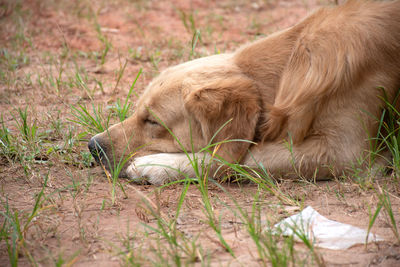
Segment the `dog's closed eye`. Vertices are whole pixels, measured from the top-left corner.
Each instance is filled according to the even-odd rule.
[[[150,118],[148,118],[144,120],[144,123],[151,125],[155,125],[153,126],[158,125],[160,124],[157,122],[157,121],[149,119]]]

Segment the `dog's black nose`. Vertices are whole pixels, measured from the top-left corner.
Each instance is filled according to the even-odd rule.
[[[90,152],[98,164],[100,164],[101,161],[104,156],[104,151],[102,147],[100,145],[96,140],[94,137],[92,138],[91,138],[88,144],[88,148]]]

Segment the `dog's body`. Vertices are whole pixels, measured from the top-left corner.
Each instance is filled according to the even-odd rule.
[[[375,136],[384,104],[380,98],[384,94],[380,88],[385,88],[388,100],[392,102],[400,87],[400,1],[382,2],[350,1],[343,6],[323,8],[293,27],[246,46],[231,54],[222,54],[195,60],[167,69],[148,86],[138,104],[135,114],[125,121],[94,137],[89,145],[92,151],[100,148],[111,159],[114,152],[117,159],[136,151],[133,161],[123,173],[134,179],[145,177],[150,183],[159,184],[178,176],[175,168],[194,176],[188,156],[182,151],[198,152],[212,140],[214,143],[232,139],[249,140],[255,143],[236,141],[224,143],[214,152],[229,162],[238,162],[251,167],[262,165],[274,176],[281,175],[285,177],[300,176],[319,179],[343,173],[369,149],[369,136]],[[210,154],[196,153],[198,157],[210,161]],[[171,135],[169,130],[173,132],[176,138]]]

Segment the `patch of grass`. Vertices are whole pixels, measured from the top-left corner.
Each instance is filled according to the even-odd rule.
[[[4,211],[0,211],[0,215],[4,218],[4,222],[0,230],[0,240],[4,240],[6,244],[8,254],[11,266],[18,266],[18,261],[21,253],[26,255],[30,261],[32,265],[37,266],[37,264],[35,260],[30,252],[28,243],[26,239],[26,235],[28,230],[33,223],[34,219],[38,216],[40,212],[48,207],[42,205],[46,199],[44,191],[47,185],[48,179],[48,174],[44,178],[43,185],[41,191],[37,195],[35,201],[34,206],[31,212],[30,212],[25,219],[25,214],[20,214],[18,210],[12,211],[7,200],[3,204]]]
[[[30,64],[30,59],[26,53],[22,50],[20,50],[17,52],[12,52],[5,48],[2,48],[0,52],[0,62],[5,65],[5,66],[8,70],[9,71],[14,71],[24,66],[26,66]]]
[[[67,82],[63,81],[63,75],[66,62],[66,58],[69,52],[69,50],[68,49],[64,50],[67,51],[65,55],[61,56],[60,57],[58,61],[58,68],[57,75],[55,78],[55,84],[56,92],[59,96],[61,90],[66,86]],[[63,46],[66,47],[68,46]]]
[[[15,88],[23,88],[29,80],[22,79],[18,73],[18,70],[30,64],[30,58],[27,54],[24,49],[22,49],[15,51],[10,51],[6,48],[0,48],[0,84],[4,84],[8,90]]]
[[[114,92],[116,91],[125,71],[128,61],[127,59],[126,59],[124,64],[122,65],[121,66],[121,61],[119,61],[120,63],[119,68],[117,72],[117,80],[114,88]]]
[[[216,217],[214,212],[213,205],[208,189],[209,188],[208,183],[209,179],[206,175],[207,171],[202,178],[198,182],[197,186],[201,194],[204,207],[204,209],[203,210],[207,218],[207,222],[211,228],[217,236],[219,241],[222,246],[231,256],[235,258],[236,257],[234,252],[230,245],[228,243],[223,236],[222,231],[221,222],[221,218]]]
[[[1,124],[0,133],[0,147],[1,151],[0,155],[5,158],[10,162],[11,162],[16,158],[18,157],[18,153],[17,149],[15,145],[15,138],[11,133],[10,131],[6,126],[4,122],[3,115],[2,113],[0,124]]]
[[[95,28],[97,33],[97,37],[103,45],[103,48],[101,52],[100,53],[100,65],[104,65],[105,61],[106,61],[106,57],[108,53],[112,47],[112,43],[110,41],[107,37],[107,36],[103,34],[102,29],[96,18],[95,23]]]
[[[73,158],[76,156],[77,151],[77,147],[86,134],[82,135],[83,134],[76,134],[76,129],[72,124],[67,126],[63,126],[63,131],[55,138],[48,141],[46,152],[49,155],[55,153],[62,158],[62,162],[67,163],[71,163],[75,166]],[[53,142],[60,139],[61,139],[61,142]]]
[[[176,208],[168,214],[162,213],[160,199],[162,188],[158,188],[153,191],[155,198],[154,202],[144,193],[132,186],[129,188],[134,190],[141,199],[136,208],[136,212],[143,222],[141,223],[144,227],[143,232],[136,229],[135,234],[131,234],[129,230],[129,222],[128,222],[126,235],[121,237],[122,248],[111,244],[126,265],[139,266],[150,264],[158,266],[186,266],[199,263],[203,266],[210,266],[208,252],[203,249],[199,239],[201,233],[193,235],[185,231],[179,230],[180,225],[179,220],[189,188],[193,181],[188,179],[182,182],[181,192],[177,198]],[[140,242],[139,234],[143,239],[147,240],[146,244]]]
[[[35,144],[39,143],[38,132],[37,133],[38,127],[35,119],[30,123],[29,124],[28,117],[27,108],[26,106],[25,110],[18,108],[19,120],[16,116],[14,118],[23,140],[27,143],[28,146],[33,147],[35,146]]]
[[[294,234],[308,249],[310,251],[317,266],[321,266],[319,267],[325,266],[325,264],[324,260],[320,254],[318,254],[314,247],[314,243],[312,239],[309,237],[308,230],[306,229],[302,229],[298,227],[293,227],[292,229]]]
[[[201,40],[201,35],[200,30],[196,30],[193,34],[193,35],[191,43],[191,50],[189,58],[190,61],[193,57],[194,58],[198,57],[198,55],[195,51],[196,46],[198,41]]]
[[[177,220],[179,217],[183,203],[189,188],[190,181],[184,181],[181,193],[179,196],[176,211],[171,221],[168,216],[162,213],[160,209],[160,204],[158,201],[159,190],[155,190],[157,203],[152,202],[147,198],[143,198],[143,202],[145,203],[147,209],[156,220],[156,226],[154,227],[149,224],[144,224],[145,227],[152,232],[156,233],[162,240],[157,239],[156,242],[157,248],[154,252],[155,256],[164,264],[168,265],[172,263],[176,266],[180,266],[190,264],[195,262],[198,260],[199,246],[197,243],[198,236],[193,238],[189,238],[183,233],[177,229]],[[166,241],[167,245],[162,245],[160,241]]]
[[[137,75],[130,88],[127,96],[122,106],[121,102],[122,101],[118,98],[116,102],[111,108],[116,114],[120,121],[121,122],[123,121],[131,115],[130,113],[132,108],[132,104],[129,100],[133,92],[137,97],[136,91],[135,93],[134,89],[135,85],[138,79],[142,72],[142,69],[140,69]]]
[[[95,87],[92,89],[91,90],[87,84],[88,78],[86,72],[82,73],[85,75],[82,77],[81,72],[77,69],[75,73],[75,84],[76,84],[78,88],[82,89],[90,100],[93,100],[93,97],[96,87]]]
[[[188,14],[185,10],[181,9],[177,9],[177,11],[182,22],[185,28],[189,34],[191,34],[195,33],[198,29],[196,25],[196,21],[195,16],[196,18],[196,12],[190,11]]]
[[[67,266],[72,266],[79,260],[79,256],[80,252],[79,249],[77,252],[73,253],[74,254],[70,256],[66,258],[65,259],[63,253],[59,253],[56,258],[52,258],[53,262],[54,262],[54,266],[58,267]]]
[[[101,164],[104,171],[111,186],[111,200],[113,206],[116,202],[116,194],[117,184],[126,198],[127,196],[125,190],[122,184],[119,179],[119,176],[122,170],[129,160],[133,157],[136,152],[136,151],[132,152],[131,154],[127,154],[127,150],[129,146],[129,140],[127,145],[124,150],[119,160],[117,161],[114,150],[113,145],[111,143],[113,159],[109,159],[105,153],[102,153],[106,159],[109,171],[106,170],[104,165],[102,164]],[[100,154],[100,151],[97,152]],[[97,156],[100,157],[100,155]]]
[[[248,234],[256,246],[259,258],[263,266],[304,266],[313,265],[324,266],[323,258],[315,249],[313,243],[306,233],[305,229],[293,228],[293,235],[288,236],[284,236],[280,229],[275,229],[268,216],[263,216],[263,202],[260,197],[265,192],[263,188],[259,187],[251,203],[251,209],[249,210],[236,201],[235,197],[229,194],[222,185],[215,183],[224,193],[228,195],[234,204],[234,207],[229,207],[233,213],[239,217]],[[307,247],[308,251],[298,251],[295,247],[295,237]]]
[[[40,160],[41,156],[42,148],[42,142],[43,134],[39,134],[38,127],[36,119],[28,118],[28,109],[27,107],[24,109],[19,108],[16,110],[17,114],[11,113],[12,116],[18,130],[19,135],[13,134],[5,127],[4,122],[2,122],[2,128],[1,132],[2,138],[2,148],[6,155],[12,156],[8,158],[10,159],[19,160],[22,164],[27,161],[30,162],[36,160]]]
[[[376,149],[377,153],[381,151],[385,148],[389,150],[392,157],[391,166],[397,178],[400,174],[400,111],[396,108],[398,104],[398,100],[400,96],[400,89],[392,102],[389,102],[388,97],[384,88],[379,88],[382,90],[383,94],[382,100],[386,106],[386,108],[383,113],[379,121],[379,130],[378,132],[381,142]]]
[[[368,236],[378,216],[381,212],[383,207],[384,214],[387,221],[388,225],[390,225],[392,232],[396,239],[398,244],[400,244],[400,236],[399,231],[392,206],[390,197],[388,191],[379,187],[377,188],[376,194],[378,198],[378,203],[375,212],[372,214],[370,210],[369,215],[369,221],[367,234],[366,239],[366,245],[367,247],[368,240]]]
[[[92,112],[90,112],[86,106],[81,104],[77,104],[77,107],[71,105],[71,115],[76,119],[70,119],[70,121],[75,123],[84,127],[85,131],[82,133],[87,134],[95,134],[103,132],[110,127],[110,123],[111,113],[104,115],[103,109],[103,105],[99,104],[96,107],[92,102]]]
[[[400,166],[400,113],[398,109],[399,105],[400,89],[397,93],[392,101],[390,101],[386,91],[384,88],[377,88],[382,94],[380,98],[384,107],[384,109],[380,117],[376,117],[372,114],[365,112],[367,116],[375,120],[378,125],[376,135],[372,136],[369,132],[366,125],[364,130],[368,133],[369,148],[357,158],[357,161],[352,163],[351,174],[349,178],[354,181],[364,190],[368,190],[373,189],[377,178],[391,175],[395,182],[399,182]]]
[[[129,223],[128,221],[126,235],[119,235],[120,242],[121,242],[123,247],[121,248],[115,244],[111,243],[110,244],[115,251],[116,249],[117,256],[121,257],[123,263],[127,266],[135,266],[139,267],[143,265],[146,261],[144,258],[145,252],[144,254],[141,247],[136,245],[136,243],[139,243],[139,238],[137,238],[137,234],[132,234],[129,227]]]
[[[161,61],[162,57],[162,51],[158,49],[154,51],[149,55],[150,63],[151,61],[152,65],[157,72],[159,71],[159,62]]]
[[[86,105],[81,104],[77,104],[77,106],[71,106],[71,113],[74,119],[70,119],[70,121],[82,126],[85,130],[84,130],[83,134],[95,134],[100,133],[105,131],[109,128],[110,124],[110,120],[114,113],[118,117],[120,121],[124,120],[130,115],[130,111],[132,107],[132,104],[129,100],[133,92],[136,96],[137,95],[134,88],[138,79],[142,72],[142,70],[140,69],[130,88],[127,96],[123,104],[119,98],[117,100],[115,104],[110,107],[111,112],[109,111],[107,115],[102,104],[98,104],[96,108],[95,103],[91,103],[92,109],[91,113],[88,109]],[[122,76],[127,63],[126,61],[118,76],[117,86]]]
[[[136,48],[129,48],[128,52],[129,56],[130,59],[134,60],[138,60],[138,61],[142,60],[143,54],[142,55],[143,51],[142,52],[143,48],[142,46],[141,46],[140,46]]]
[[[193,60],[191,59],[196,58],[203,56],[200,53],[196,52],[196,47],[198,43],[198,42],[203,43],[202,35],[201,32],[200,28],[196,25],[196,13],[195,11],[191,11],[188,13],[181,9],[178,9],[177,11],[184,26],[187,31],[192,37],[190,44],[191,49],[190,52],[189,56],[189,60]]]

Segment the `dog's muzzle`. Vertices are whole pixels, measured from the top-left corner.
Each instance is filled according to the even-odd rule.
[[[101,161],[105,158],[105,154],[106,155],[104,150],[96,139],[95,135],[94,137],[91,138],[88,144],[88,148],[93,157],[98,164],[101,164]]]

